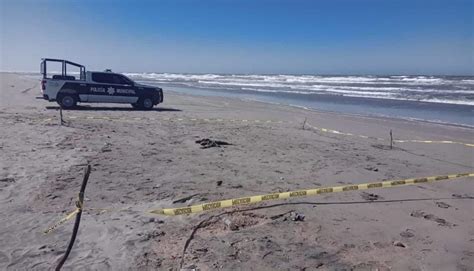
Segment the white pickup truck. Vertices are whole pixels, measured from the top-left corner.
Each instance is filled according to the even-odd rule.
[[[130,103],[134,108],[147,110],[151,109],[156,105],[163,102],[163,90],[158,87],[148,86],[136,83],[122,74],[114,73],[109,70],[104,72],[86,71],[84,66],[67,60],[44,58],[41,62],[41,72],[42,76],[41,87],[41,92],[44,99],[52,102],[56,101],[61,107],[66,109],[75,107],[78,102],[83,103]],[[53,62],[60,63],[62,67],[60,74],[49,74],[47,71],[48,65]],[[68,70],[78,70],[74,75],[68,74]]]

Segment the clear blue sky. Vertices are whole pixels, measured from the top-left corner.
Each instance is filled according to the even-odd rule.
[[[81,63],[92,69],[111,68],[116,71],[131,72],[247,73],[367,74],[474,74],[473,0],[341,0],[301,1],[297,0],[277,1],[232,1],[228,0],[214,1],[130,1],[100,0],[96,1],[0,0],[1,17],[0,21],[1,49],[0,70],[12,70],[37,71],[41,57],[64,58]]]

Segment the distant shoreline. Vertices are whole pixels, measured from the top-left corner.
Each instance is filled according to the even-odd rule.
[[[142,74],[126,73],[129,77],[138,82],[158,86],[175,92],[205,96],[227,97],[286,105],[319,111],[359,115],[423,121],[433,123],[473,128],[474,120],[470,117],[474,112],[474,77],[451,77],[447,78],[416,76],[393,76],[389,78],[377,76],[366,77],[354,76],[335,77],[313,76],[293,76],[281,75],[277,76],[251,75],[246,76],[236,75],[225,76],[214,74]],[[39,78],[38,73],[18,73],[20,74]]]
[[[399,119],[410,121],[417,121],[468,128],[470,129],[474,128],[474,120],[468,117],[473,113],[474,106],[470,105],[465,105],[398,100],[389,100],[355,97],[346,97],[330,95],[323,95],[319,94],[314,96],[313,101],[305,99],[301,99],[295,98],[290,95],[283,95],[279,96],[270,94],[263,94],[259,93],[258,95],[235,93],[223,90],[224,91],[184,87],[175,87],[162,84],[165,90],[180,93],[202,96],[211,96],[231,98],[236,98],[242,100],[250,100],[274,104],[284,105],[301,108],[318,112],[329,112],[339,114]]]
[[[314,108],[310,108],[292,104],[282,103],[274,103],[266,101],[258,100],[251,100],[243,98],[223,96],[215,96],[218,97],[222,97],[228,99],[237,99],[241,101],[248,101],[281,106],[286,106],[299,109],[306,110],[311,112],[335,114],[343,116],[352,117],[364,117],[368,118],[392,120],[398,121],[419,122],[430,124],[446,126],[466,129],[470,130],[474,130],[474,125],[470,125],[457,123],[444,122],[428,120],[413,118],[405,118],[399,117],[370,114],[344,113],[346,112],[333,111],[325,110]],[[175,95],[198,96],[202,96],[207,97],[209,96],[182,92],[174,90],[164,90]],[[455,106],[460,106],[458,105],[452,105]]]

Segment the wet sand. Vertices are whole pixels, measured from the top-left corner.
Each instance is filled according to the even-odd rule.
[[[393,130],[395,139],[448,140],[473,143],[473,130],[468,128],[393,119],[342,115],[226,98],[193,96],[165,92],[165,102],[152,111],[133,111],[129,105],[86,105],[77,110],[63,111],[68,125],[59,126],[57,104],[35,99],[39,94],[39,81],[22,75],[2,73],[0,95],[0,243],[0,269],[41,270],[53,268],[66,248],[72,229],[72,220],[46,236],[43,231],[73,209],[82,178],[83,167],[88,163],[92,165],[92,172],[86,192],[85,209],[78,237],[65,268],[103,270],[180,269],[185,242],[201,221],[205,221],[195,233],[184,254],[182,267],[199,269],[290,270],[472,270],[474,260],[473,181],[467,178],[452,181],[396,188],[359,191],[280,201],[176,217],[156,216],[146,212],[153,208],[176,207],[235,197],[326,186],[448,174],[474,171],[474,148],[452,144],[397,143],[393,150],[388,149],[389,129]],[[302,127],[305,119],[307,124],[351,133],[388,139],[383,141],[326,133]],[[195,141],[204,138],[226,141],[233,145],[203,149]],[[304,215],[304,221],[293,221],[295,213]],[[191,195],[185,203],[172,203]],[[104,212],[90,208],[111,208]],[[244,210],[264,206],[268,208]]]

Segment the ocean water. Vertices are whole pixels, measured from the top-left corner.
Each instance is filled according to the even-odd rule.
[[[474,127],[474,76],[333,76],[311,75],[264,75],[198,74],[152,73],[125,73],[130,78],[141,83],[163,87],[165,91],[168,90],[197,95],[230,97],[290,105],[310,109],[364,115],[371,115],[421,120]]]

